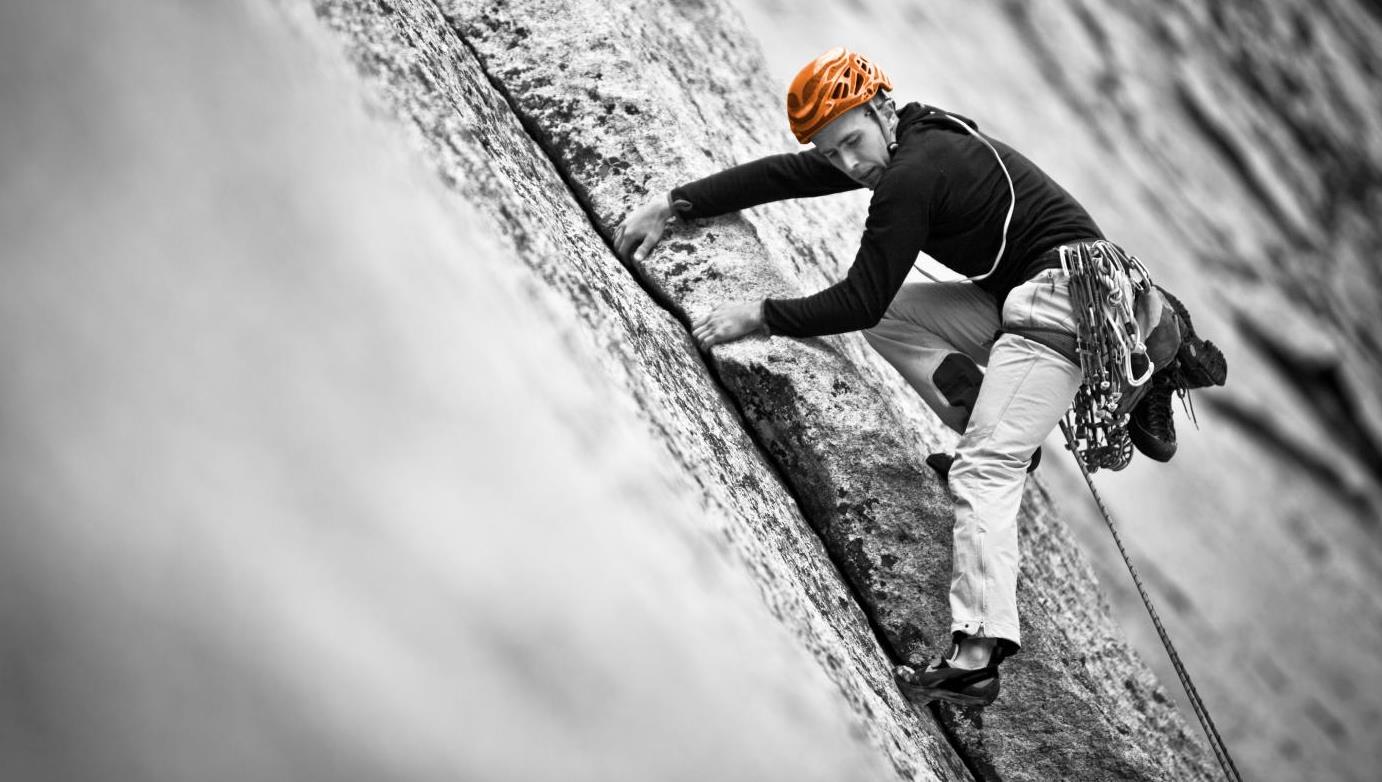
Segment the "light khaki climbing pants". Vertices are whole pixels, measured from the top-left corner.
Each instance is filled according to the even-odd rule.
[[[962,434],[948,478],[955,505],[954,546],[950,599],[952,631],[1021,643],[1016,596],[1019,556],[1016,520],[1030,456],[1066,413],[1083,378],[1079,368],[1050,347],[1006,331],[1027,328],[1075,331],[1065,271],[1047,270],[1010,292],[1001,312],[1002,336],[995,340],[1001,322],[995,298],[969,281],[904,284],[878,325],[864,333],[866,338],[906,379],[945,423]],[[987,366],[980,380],[978,367]]]

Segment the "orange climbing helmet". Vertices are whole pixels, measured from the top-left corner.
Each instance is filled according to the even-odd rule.
[[[791,129],[800,143],[806,144],[826,125],[846,112],[869,101],[880,89],[892,90],[892,82],[877,66],[863,56],[842,47],[835,47],[819,56],[800,71],[789,86],[787,97],[787,111]]]

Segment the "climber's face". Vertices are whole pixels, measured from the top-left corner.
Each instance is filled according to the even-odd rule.
[[[820,130],[812,140],[816,148],[822,152],[832,164],[865,187],[872,189],[876,186],[891,158],[888,147],[892,140],[892,133],[896,123],[896,115],[890,102],[876,98],[845,113]]]

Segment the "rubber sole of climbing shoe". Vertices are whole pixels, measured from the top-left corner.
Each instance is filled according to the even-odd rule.
[[[1203,388],[1211,386],[1223,386],[1226,381],[1226,359],[1221,351],[1212,342],[1195,339],[1183,343],[1178,354],[1176,365],[1186,387],[1190,389]]]
[[[940,701],[963,706],[987,706],[995,701],[1001,689],[1001,674],[997,666],[974,670],[932,666],[920,673],[910,666],[902,665],[895,668],[895,677],[901,690],[912,700],[920,705],[933,701]]]
[[[1181,384],[1190,389],[1224,385],[1226,381],[1227,363],[1223,352],[1210,341],[1200,339],[1195,331],[1188,309],[1173,294],[1157,286],[1174,311],[1181,325],[1182,341],[1173,366]]]

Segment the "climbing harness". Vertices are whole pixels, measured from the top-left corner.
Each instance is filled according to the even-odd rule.
[[[1062,421],[1060,427],[1066,439],[1068,448],[1077,455],[1076,461],[1107,526],[1128,569],[1142,601],[1152,620],[1158,635],[1173,665],[1218,762],[1228,779],[1238,782],[1242,779],[1206,707],[1201,699],[1156,610],[1128,553],[1108,508],[1104,503],[1093,482],[1091,472],[1083,459],[1079,457],[1075,432],[1068,421]]]
[[[1077,327],[1076,349],[1084,379],[1066,420],[1074,434],[1072,449],[1083,466],[1092,472],[1102,468],[1121,470],[1131,461],[1133,446],[1127,430],[1129,413],[1155,368],[1147,352],[1147,345],[1135,312],[1138,297],[1152,290],[1152,280],[1142,263],[1112,243],[1101,240],[1063,246],[1060,251],[1061,266],[1069,275],[1069,289]]]

